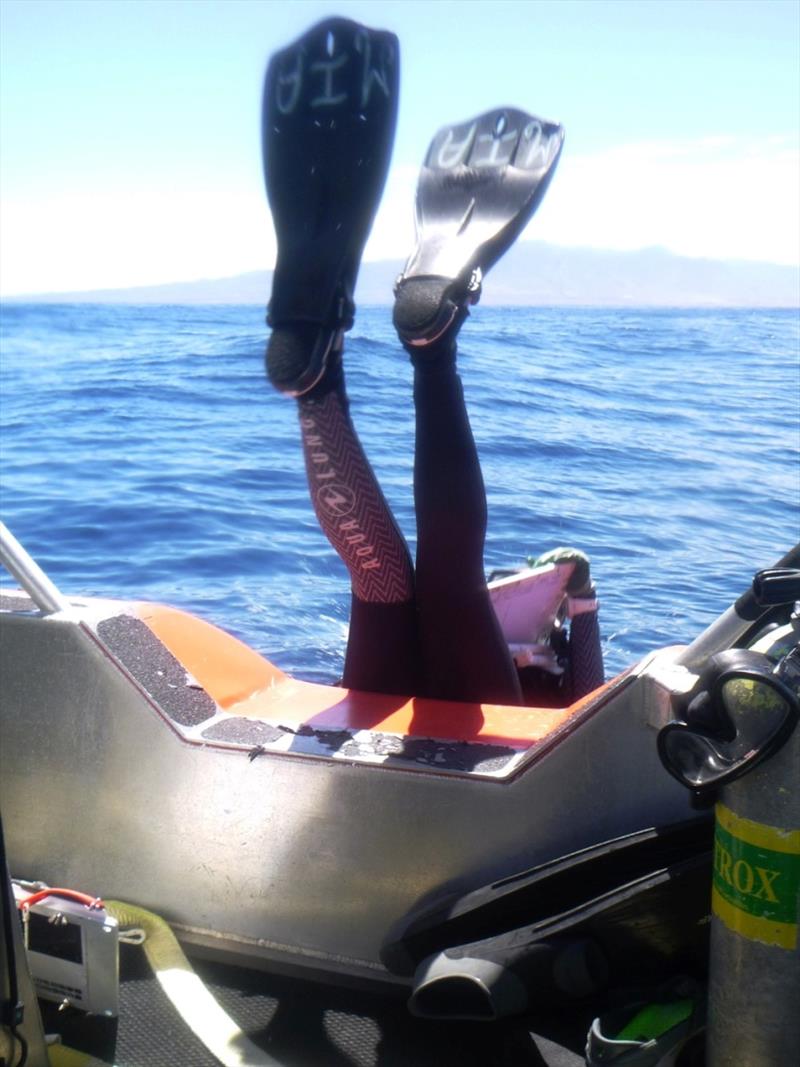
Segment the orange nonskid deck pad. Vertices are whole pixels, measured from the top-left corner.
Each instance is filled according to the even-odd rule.
[[[158,604],[138,603],[135,608],[137,615],[190,674],[224,710],[256,692],[287,679],[287,675],[245,644],[212,624],[180,610]]]
[[[136,613],[161,642],[221,707],[233,714],[293,727],[305,725],[313,728],[367,730],[410,736],[510,744],[522,748],[540,742],[585,710],[603,690],[599,691],[568,707],[555,709],[468,703],[370,693],[292,679],[246,645],[211,624],[179,610],[158,605],[139,604]]]
[[[583,710],[592,698],[565,708],[552,709],[468,703],[370,693],[288,679],[272,688],[228,708],[230,712],[294,727],[301,725],[327,729],[370,730],[404,736],[434,738],[443,740],[509,744],[524,748],[541,741]]]

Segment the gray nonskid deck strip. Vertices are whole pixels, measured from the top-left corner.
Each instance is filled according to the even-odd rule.
[[[180,726],[191,727],[207,721],[217,713],[217,705],[202,688],[190,683],[186,670],[142,621],[129,615],[119,615],[101,621],[96,628],[100,639],[161,708],[167,716]]]
[[[268,752],[334,758],[341,761],[389,765],[436,772],[504,776],[525,755],[525,750],[479,742],[460,742],[402,736],[367,730],[317,729],[307,724],[296,729],[268,723],[261,720],[219,715],[207,728],[199,727],[187,732],[194,740],[247,749],[252,759]]]

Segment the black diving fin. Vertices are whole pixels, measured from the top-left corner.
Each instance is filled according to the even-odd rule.
[[[661,828],[635,832],[544,864],[461,896],[443,896],[415,909],[390,934],[381,951],[382,962],[392,973],[415,976],[409,1006],[414,1014],[430,1018],[494,1019],[532,1010],[535,1005],[567,1003],[593,995],[605,988],[665,978],[676,973],[702,973],[707,957],[710,903],[708,889],[712,865],[713,823],[705,817]]]
[[[491,940],[522,928],[572,930],[587,915],[603,914],[621,899],[636,901],[638,889],[632,893],[632,887],[650,887],[654,877],[658,883],[665,871],[704,868],[699,901],[690,900],[690,907],[708,908],[707,888],[713,844],[713,819],[707,814],[680,823],[638,831],[572,853],[464,893],[441,892],[414,908],[389,934],[381,950],[381,960],[391,973],[410,975],[424,958],[453,946]],[[632,926],[637,937],[648,928],[663,928],[657,939],[663,950],[673,937],[662,932],[674,924],[674,917],[651,912],[643,902]]]
[[[361,256],[382,192],[390,158],[397,113],[399,78],[399,43],[392,33],[372,30],[348,20],[333,17],[316,25],[290,46],[274,55],[267,68],[263,100],[262,127],[265,180],[277,237],[278,252],[267,319],[273,330],[267,352],[267,371],[274,386],[295,396],[307,392],[320,378],[343,333],[352,326],[354,313],[353,293]]]
[[[444,334],[459,315],[479,299],[483,277],[522,232],[541,201],[558,162],[564,138],[563,127],[510,108],[498,108],[459,125],[442,127],[431,142],[419,178],[416,201],[417,246],[397,281],[394,324],[402,342],[416,348],[431,344]]]

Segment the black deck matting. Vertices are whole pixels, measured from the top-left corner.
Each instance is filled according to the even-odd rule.
[[[594,1012],[588,1009],[563,1018],[553,1014],[544,1019],[517,1020],[500,1023],[445,1023],[416,1019],[408,1013],[403,997],[326,986],[205,961],[193,961],[196,969],[221,1004],[256,1044],[264,1049],[283,1067],[582,1067],[584,1038]],[[66,1045],[94,1053],[119,1067],[218,1067],[218,1063],[176,1014],[149,969],[141,949],[121,945],[122,978],[119,1023],[56,1012],[54,1005],[43,1005],[47,1032],[60,1032]],[[532,1027],[538,1035],[535,1040],[529,1035]]]

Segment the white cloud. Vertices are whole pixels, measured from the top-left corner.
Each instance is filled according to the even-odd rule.
[[[209,277],[214,278],[264,268],[274,262],[275,238],[264,196],[257,183],[254,190],[117,188],[106,190],[65,191],[62,195],[41,199],[21,197],[6,199],[2,212],[2,259],[0,263],[0,284],[4,293],[15,293],[113,288]]]
[[[549,192],[526,236],[559,244],[629,250],[658,244],[682,255],[723,259],[744,259],[793,264],[800,262],[800,153],[795,142],[778,136],[754,140],[714,136],[703,140],[663,141],[615,147],[594,154],[570,155],[568,144]],[[260,182],[216,188],[139,186],[69,190],[43,200],[30,194],[9,195],[2,206],[0,286],[6,294],[131,286],[229,275],[266,268],[274,263],[275,239]],[[393,167],[364,258],[405,258],[413,247],[413,202],[417,167]]]
[[[537,219],[528,235],[561,244],[630,249],[659,245],[681,255],[722,259],[740,259],[792,264],[800,263],[800,151],[785,138],[765,138],[759,141],[718,138],[679,142],[658,142],[613,148],[598,154],[571,157],[567,152]]]

